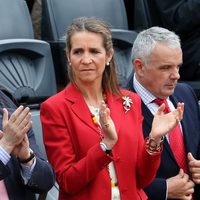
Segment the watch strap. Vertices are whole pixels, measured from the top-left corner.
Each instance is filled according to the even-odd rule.
[[[100,141],[100,146],[103,151],[107,154],[111,154],[112,153],[112,149],[108,149],[108,148],[105,143],[101,142]]]
[[[34,152],[30,149],[30,155],[27,159],[21,160],[18,158],[19,162],[23,164],[27,163],[32,160],[35,156]]]

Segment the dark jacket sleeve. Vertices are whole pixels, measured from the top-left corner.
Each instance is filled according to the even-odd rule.
[[[40,153],[38,145],[36,143],[33,131],[32,132],[32,128],[29,132],[29,138],[30,148],[34,151],[36,159],[36,164],[32,173],[32,175],[27,185],[32,192],[41,193],[49,190],[54,185],[55,181],[55,174],[53,169],[49,162],[45,159],[44,155],[43,155]]]
[[[51,165],[50,164],[39,151],[39,147],[37,145],[35,141],[34,133],[33,133],[32,129],[31,129],[28,134],[30,146],[30,148],[34,151],[36,160],[36,164],[33,170],[32,175],[28,182],[25,186],[29,190],[35,193],[41,193],[46,192],[51,189],[55,182],[55,174],[53,169]],[[0,180],[4,179],[11,175],[18,174],[18,175],[20,174],[15,172],[20,170],[20,164],[17,164],[17,159],[11,156],[11,160],[8,162],[12,162],[12,164],[6,165],[4,165],[0,160]],[[21,177],[21,181],[23,184],[23,180]],[[16,176],[16,182],[18,178]]]
[[[148,187],[144,189],[146,194],[147,194],[148,198],[148,200],[164,200],[166,199],[166,195],[167,189],[166,180],[161,178],[156,178]]]
[[[31,149],[34,151],[35,156],[36,160],[36,164],[33,170],[32,175],[30,179],[25,187],[29,190],[36,193],[40,193],[47,192],[54,185],[55,181],[55,174],[53,169],[49,162],[45,159],[45,155],[42,154],[39,150],[39,148],[36,142],[33,130],[31,128],[28,133],[29,144]],[[10,175],[12,175],[12,180],[18,182],[19,178],[19,174],[21,173],[15,173],[20,171],[20,165],[15,157],[11,156],[11,159],[7,165],[4,165],[0,160],[0,180],[6,178]],[[0,90],[0,107],[3,108],[4,107],[8,109],[9,113],[11,113],[15,110],[17,106],[10,97]],[[2,120],[0,120],[0,129],[2,126]],[[2,115],[2,108],[1,110],[0,115]],[[21,179],[22,183],[23,183],[22,177]],[[15,175],[18,177],[13,177]]]
[[[10,172],[9,168],[5,165],[4,165],[2,161],[0,161],[0,180],[4,179],[6,177],[10,174]]]

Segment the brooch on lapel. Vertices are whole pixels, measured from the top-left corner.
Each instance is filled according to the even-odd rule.
[[[131,106],[131,105],[133,102],[131,98],[128,97],[130,96],[123,96],[122,99],[124,100],[123,105],[125,112],[126,113],[130,110]]]

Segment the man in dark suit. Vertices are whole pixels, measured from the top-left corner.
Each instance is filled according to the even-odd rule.
[[[21,106],[17,108],[13,101],[0,90],[0,199],[5,200],[9,199],[12,200],[30,200],[35,199],[35,193],[39,193],[42,194],[48,191],[53,185],[55,181],[55,177],[53,169],[51,166],[40,152],[35,140],[34,134],[31,128],[32,122],[30,121],[31,115],[28,108]]]
[[[166,100],[170,110],[172,110],[177,106],[177,102],[184,102],[185,106],[183,119],[179,125],[179,132],[184,140],[183,149],[185,148],[186,169],[184,172],[182,167],[178,163],[178,159],[175,158],[176,151],[173,150],[171,145],[175,139],[169,135],[173,133],[171,132],[165,137],[160,167],[159,168],[155,179],[145,190],[150,200],[181,199],[189,199],[200,200],[200,118],[199,105],[196,97],[192,89],[188,85],[176,83],[180,77],[179,70],[182,63],[182,50],[181,50],[179,37],[174,33],[166,29],[158,27],[153,27],[139,33],[133,45],[132,53],[132,57],[135,73],[133,77],[128,84],[127,87],[132,90],[137,92],[141,96],[142,102],[142,110],[144,118],[143,125],[143,129],[144,137],[147,137],[150,132],[154,113],[156,112],[159,106],[155,103],[155,99]],[[181,142],[175,141],[177,145]]]

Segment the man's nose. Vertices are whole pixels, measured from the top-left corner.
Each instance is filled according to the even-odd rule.
[[[176,80],[180,79],[179,69],[177,69],[173,70],[173,72],[171,74],[171,78],[175,79]]]

